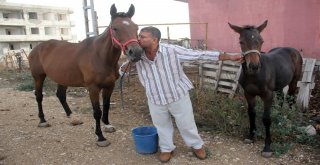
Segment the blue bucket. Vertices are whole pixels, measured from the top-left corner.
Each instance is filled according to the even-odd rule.
[[[156,128],[152,126],[144,126],[140,127],[134,128],[132,130],[132,135],[134,140],[135,146],[136,151],[141,154],[151,154],[157,152],[158,146],[158,136]]]

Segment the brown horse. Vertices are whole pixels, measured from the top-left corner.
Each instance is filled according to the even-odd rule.
[[[70,117],[71,111],[66,101],[66,91],[68,86],[77,87],[85,87],[88,89],[94,113],[93,113],[96,123],[96,128],[95,132],[98,137],[98,146],[106,146],[110,144],[104,137],[101,130],[100,121],[102,115],[102,120],[107,128],[111,127],[109,122],[108,115],[110,103],[110,98],[114,88],[115,82],[119,76],[118,69],[119,71],[118,60],[122,51],[131,61],[136,61],[140,60],[142,52],[143,51],[138,42],[137,37],[138,26],[130,19],[134,14],[134,7],[132,4],[126,13],[118,12],[114,4],[110,8],[111,22],[108,28],[100,35],[88,38],[79,43],[70,43],[65,41],[51,40],[41,43],[33,49],[28,58],[31,72],[35,82],[35,93],[38,106],[40,122],[39,127],[46,127],[49,125],[45,119],[42,107],[43,93],[42,95],[43,82],[47,76],[58,84],[58,86],[56,94],[65,111],[67,116]],[[103,100],[103,115],[100,108],[99,96],[101,89]]]
[[[282,100],[284,99],[283,88],[289,84],[288,98],[294,98],[295,92],[297,88],[297,83],[300,78],[302,69],[302,58],[299,52],[295,49],[286,47],[284,48],[275,48],[266,53],[262,53],[261,49],[263,42],[260,32],[267,26],[267,20],[263,24],[257,27],[251,26],[238,27],[229,23],[229,26],[236,32],[240,34],[240,44],[242,53],[245,61],[242,65],[242,72],[239,81],[240,84],[244,90],[244,94],[248,104],[248,112],[250,124],[250,130],[248,135],[245,140],[246,143],[253,143],[256,129],[255,120],[256,113],[255,110],[256,96],[260,96],[264,103],[263,123],[265,127],[265,131],[266,135],[264,148],[261,155],[265,157],[270,157],[273,153],[270,147],[271,143],[271,137],[270,132],[271,120],[270,116],[273,99],[273,91],[277,91],[278,97]],[[289,102],[290,108],[294,101]]]

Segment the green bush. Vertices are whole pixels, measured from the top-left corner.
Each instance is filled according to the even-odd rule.
[[[212,90],[208,89],[203,90],[194,90],[190,92],[191,97],[193,101],[193,103],[197,125],[203,130],[208,130],[208,131],[212,130],[216,132],[220,132],[225,133],[230,135],[237,134],[239,130],[244,130],[246,124],[243,123],[244,120],[247,124],[246,117],[247,114],[243,104],[240,100],[236,99],[230,99],[225,95],[219,94],[215,94]]]
[[[17,85],[16,89],[22,91],[30,91],[34,90],[34,82],[32,77],[30,73],[31,72],[24,72],[22,73],[17,73],[15,78],[19,83]]]
[[[218,94],[209,89],[205,89],[201,90],[192,90],[190,93],[193,104],[196,121],[200,130],[207,131],[214,133],[220,133],[236,137],[242,138],[245,136],[240,136],[247,134],[249,130],[249,118],[247,112],[247,104],[245,99],[240,96],[230,99],[224,94]],[[272,147],[275,151],[275,155],[278,156],[287,152],[292,147],[294,143],[298,143],[316,146],[320,146],[319,135],[313,136],[307,135],[302,131],[298,129],[309,124],[308,119],[304,117],[298,109],[294,107],[291,110],[286,102],[285,102],[282,107],[278,104],[282,100],[276,100],[275,96],[274,103],[272,107],[271,114],[272,125],[270,129],[273,142]],[[263,109],[263,103],[259,97],[256,97],[256,114],[257,140],[264,141],[265,135],[265,129],[262,121]]]
[[[28,71],[24,71],[26,72],[15,72],[10,75],[12,77],[11,79],[16,82],[17,82],[16,87],[17,90],[24,91],[30,91],[34,90],[34,80],[30,72]],[[57,88],[57,84],[51,80],[47,77],[44,82],[43,91],[47,93],[48,95],[52,95],[55,94],[56,88]]]

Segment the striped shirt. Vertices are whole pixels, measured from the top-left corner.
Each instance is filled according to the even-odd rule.
[[[220,51],[204,51],[189,49],[180,46],[174,45],[164,44],[160,43],[159,48],[154,61],[149,60],[143,52],[142,59],[136,63],[136,67],[141,84],[143,85],[146,91],[147,98],[153,103],[159,105],[165,105],[177,101],[187,94],[189,90],[193,88],[193,86],[191,82],[185,74],[181,65],[181,62],[190,61],[206,60],[217,61],[219,57]]]

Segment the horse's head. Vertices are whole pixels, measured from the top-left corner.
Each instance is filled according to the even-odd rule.
[[[117,10],[114,4],[111,7],[110,11],[111,17],[111,22],[109,27],[109,31],[112,38],[113,45],[122,51],[129,59],[131,61],[135,62],[141,59],[141,56],[143,51],[138,42],[137,37],[138,25],[134,23],[130,18],[134,15],[135,9],[132,3],[128,11],[129,12],[123,13],[125,12],[117,12]]]
[[[254,74],[258,72],[261,66],[260,61],[261,48],[263,43],[263,40],[260,34],[262,31],[267,25],[267,19],[264,23],[257,27],[253,26],[248,26],[240,27],[229,23],[229,26],[236,32],[240,34],[240,39],[239,37],[240,42],[241,50],[245,60],[246,68],[244,68],[248,74]]]

